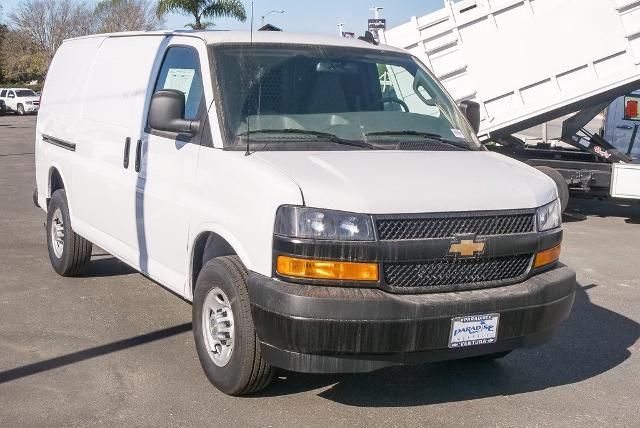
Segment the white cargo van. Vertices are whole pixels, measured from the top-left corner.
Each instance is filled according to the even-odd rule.
[[[246,394],[267,386],[276,368],[318,373],[372,371],[386,366],[471,357],[499,358],[515,348],[536,346],[550,339],[553,331],[570,313],[575,293],[575,273],[558,262],[562,237],[560,209],[555,183],[538,171],[515,160],[487,151],[474,135],[479,119],[477,104],[463,103],[461,110],[417,58],[402,50],[349,39],[274,33],[202,32],[102,34],[66,41],[56,53],[48,74],[36,130],[36,203],[47,212],[47,241],[52,266],[60,275],[81,275],[89,262],[94,243],[193,304],[193,330],[199,359],[211,383],[228,394]],[[393,81],[383,78],[392,69]]]

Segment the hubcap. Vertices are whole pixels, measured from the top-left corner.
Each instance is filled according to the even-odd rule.
[[[59,208],[54,213],[52,218],[51,235],[51,240],[54,253],[57,258],[61,258],[63,254],[64,248],[64,223],[62,214]]]
[[[210,356],[212,360],[217,366],[222,367],[226,366],[230,361],[233,349],[234,341],[234,320],[231,305],[225,293],[219,288],[211,289],[204,300],[202,315],[203,334],[205,343]]]

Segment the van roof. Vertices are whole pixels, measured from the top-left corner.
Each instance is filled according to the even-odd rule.
[[[252,35],[249,31],[204,31],[182,30],[163,30],[161,31],[128,32],[100,34],[92,35],[66,40],[66,41],[79,39],[107,37],[109,38],[122,37],[145,37],[154,36],[158,37],[175,36],[182,36],[199,38],[209,45],[235,43],[248,43],[252,41],[255,43],[279,43],[309,45],[323,45],[365,48],[398,52],[404,52],[403,50],[393,47],[385,45],[375,46],[367,42],[356,39],[312,34],[279,32],[271,31],[254,31]]]

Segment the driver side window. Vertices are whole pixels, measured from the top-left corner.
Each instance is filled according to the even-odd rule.
[[[185,94],[185,115],[184,119],[193,120],[197,118],[199,106],[203,98],[204,92],[199,57],[196,50],[192,48],[180,46],[175,46],[169,48],[166,54],[156,82],[154,92],[164,89],[171,89],[180,91]]]

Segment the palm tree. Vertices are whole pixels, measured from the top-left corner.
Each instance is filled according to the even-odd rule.
[[[203,21],[202,18],[209,18],[232,17],[244,22],[247,18],[245,9],[242,3],[237,0],[160,0],[158,4],[157,13],[160,18],[170,12],[177,12],[186,15],[192,15],[194,18],[194,23],[186,25],[195,30],[202,30],[214,25],[212,21]]]

